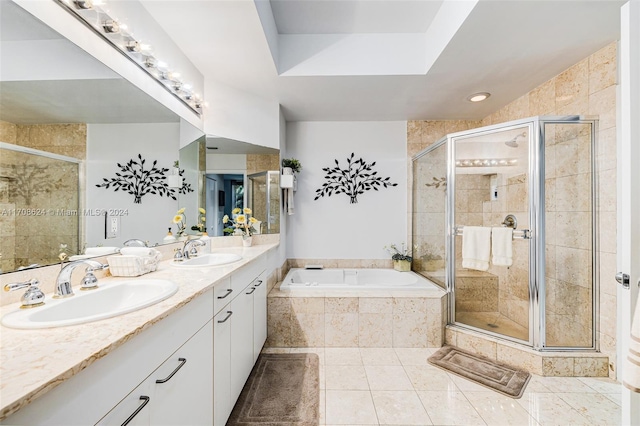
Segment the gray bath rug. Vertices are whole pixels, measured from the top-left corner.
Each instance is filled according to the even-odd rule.
[[[503,394],[516,399],[521,397],[531,376],[528,372],[516,369],[501,363],[497,363],[487,358],[461,350],[455,347],[449,346],[445,346],[428,358],[428,362],[457,375],[465,378]]]
[[[256,363],[231,414],[227,426],[315,426],[319,424],[319,355],[308,353],[297,353],[295,354],[261,354]]]

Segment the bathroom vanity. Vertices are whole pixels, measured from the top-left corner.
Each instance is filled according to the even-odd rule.
[[[175,295],[155,305],[110,319],[74,326],[35,330],[16,330],[2,327],[2,338],[0,376],[1,424],[21,425],[58,424],[72,425],[109,424],[149,425],[224,425],[266,340],[266,306],[267,284],[275,243],[234,249],[242,256],[242,260],[226,266],[184,270],[173,267],[169,262],[162,262],[157,272],[144,276],[174,280],[180,288]],[[3,307],[0,311],[3,315],[17,308],[17,303]]]

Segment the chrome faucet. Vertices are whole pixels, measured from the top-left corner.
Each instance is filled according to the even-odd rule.
[[[205,245],[204,241],[197,239],[192,240],[187,240],[184,244],[182,251],[182,255],[183,259],[189,259],[192,257],[198,257],[198,252],[196,246],[203,246]]]
[[[4,291],[9,292],[27,288],[27,290],[21,298],[22,305],[21,308],[30,308],[40,306],[44,304],[45,295],[39,287],[39,281],[36,279],[31,279],[24,282],[11,283],[4,286]]]
[[[148,243],[145,241],[138,239],[130,239],[126,241],[123,244],[124,247],[148,247]]]
[[[57,277],[54,298],[61,298],[73,296],[73,291],[71,283],[71,276],[76,267],[83,265],[87,265],[85,277],[81,280],[81,290],[94,289],[98,287],[97,283],[97,279],[93,273],[96,270],[100,270],[108,268],[108,265],[92,260],[84,259],[71,262],[65,265],[61,270]]]

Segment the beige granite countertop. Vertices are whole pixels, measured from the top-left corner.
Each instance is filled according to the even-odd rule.
[[[218,282],[257,257],[275,248],[278,244],[261,244],[250,247],[235,247],[220,249],[212,249],[212,252],[228,252],[240,254],[243,259],[230,265],[188,270],[174,268],[170,264],[172,260],[160,262],[157,271],[137,278],[145,279],[150,278],[166,279],[176,282],[179,288],[175,295],[154,305],[134,312],[103,320],[79,325],[35,330],[18,330],[0,326],[0,421],[84,369],[100,358],[106,355],[146,329],[213,287]],[[0,307],[0,317],[19,308],[19,302]],[[100,280],[100,285],[107,286],[109,282],[121,278],[109,277]],[[48,293],[47,301],[52,297]]]

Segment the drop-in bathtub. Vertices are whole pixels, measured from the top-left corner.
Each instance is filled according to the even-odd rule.
[[[419,289],[440,290],[439,287],[414,272],[401,272],[391,269],[307,269],[295,268],[290,270],[284,279],[280,287],[280,291],[295,290],[356,290],[365,289],[388,290],[414,290]]]

